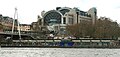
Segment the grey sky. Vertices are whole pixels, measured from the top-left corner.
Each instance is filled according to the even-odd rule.
[[[46,11],[54,9],[57,7],[69,7],[74,8],[72,7],[77,7],[81,10],[86,11],[90,9],[92,7],[96,7],[98,11],[98,17],[103,16],[105,16],[111,18],[111,19],[120,23],[120,0],[0,0],[0,14],[2,14],[4,16],[8,16],[13,17],[14,13],[14,8],[17,7],[18,9],[19,19],[20,23],[24,23],[29,24],[32,22],[38,21],[37,20],[37,15],[41,15],[41,11],[45,10]]]

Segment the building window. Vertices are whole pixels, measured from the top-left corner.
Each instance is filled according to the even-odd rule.
[[[91,17],[91,14],[88,14],[87,17]]]
[[[66,24],[66,19],[67,18],[63,17],[63,24]]]
[[[40,18],[39,23],[39,25],[42,25],[42,20]]]
[[[69,18],[69,24],[73,24],[73,18]]]

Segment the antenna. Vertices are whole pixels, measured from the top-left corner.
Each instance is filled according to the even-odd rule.
[[[14,29],[15,23],[15,18],[17,21],[17,23],[18,27],[17,25],[19,35],[19,39],[21,43],[21,36],[19,23],[18,19],[18,15],[17,8],[15,8],[14,18],[13,21],[12,32],[12,36],[11,37],[13,38]]]

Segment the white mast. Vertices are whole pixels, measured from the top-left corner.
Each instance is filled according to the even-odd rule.
[[[19,35],[19,39],[21,42],[21,36],[19,23],[18,19],[18,15],[17,8],[15,8],[15,10],[13,22],[12,31],[12,35],[14,32],[15,19],[17,20],[17,22],[18,28],[17,26]],[[13,35],[12,36],[13,38]]]

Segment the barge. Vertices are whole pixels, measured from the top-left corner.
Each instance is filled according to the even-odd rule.
[[[81,39],[42,39],[34,40],[36,39],[30,40],[24,40],[26,39],[18,40],[13,40],[10,42],[11,41],[7,41],[1,42],[1,47],[45,47],[48,48],[46,47],[51,48],[112,48],[112,47],[116,48],[114,47],[118,48],[120,44],[119,45],[120,42],[114,39],[95,39],[89,38],[91,39],[87,39],[83,38],[85,39],[79,38]]]

